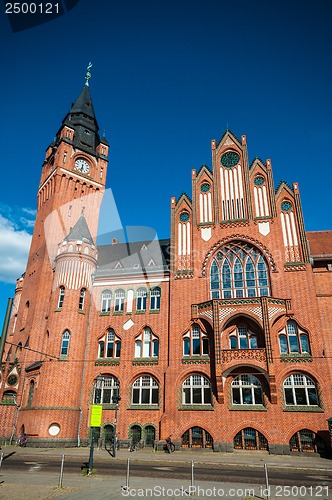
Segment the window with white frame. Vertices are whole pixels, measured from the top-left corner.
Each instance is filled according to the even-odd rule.
[[[122,312],[124,309],[124,303],[125,295],[125,291],[121,289],[119,289],[115,291],[115,298],[114,311],[117,312]]]
[[[98,358],[119,358],[121,351],[121,340],[115,333],[113,329],[109,329],[107,333],[103,338],[99,340],[99,347]]]
[[[84,306],[86,292],[86,289],[84,288],[82,288],[80,292],[79,305],[79,310],[82,310],[83,312]]]
[[[156,311],[160,310],[160,303],[161,291],[160,287],[156,287],[150,290],[150,310],[152,311]]]
[[[132,403],[142,405],[146,404],[149,405],[157,405],[159,397],[159,387],[157,381],[153,377],[144,375],[140,377],[135,381],[133,385],[132,396]]]
[[[205,376],[198,374],[193,374],[188,377],[184,382],[182,388],[182,403],[185,405],[204,405],[211,404],[212,400],[211,393],[211,385],[209,380]]]
[[[60,286],[59,291],[58,304],[58,308],[62,308],[63,306],[65,294],[65,288],[64,286]]]
[[[110,290],[105,290],[102,292],[101,299],[101,312],[110,312],[111,306],[111,299],[112,295]]]
[[[186,333],[183,337],[183,356],[201,356],[209,354],[208,342],[208,338],[206,334],[201,329],[198,324],[193,324],[189,332]]]
[[[238,298],[264,296],[268,296],[270,292],[268,272],[268,268],[264,258],[259,250],[245,242],[237,241],[228,243],[218,252],[212,261],[210,269],[210,284],[211,298]]]
[[[63,333],[62,338],[60,353],[61,356],[68,356],[69,348],[70,336],[70,332],[67,330]]]
[[[318,394],[315,382],[309,377],[303,374],[298,373],[290,375],[283,383],[284,389],[285,401],[286,405],[297,406],[319,406]]]
[[[262,386],[260,382],[257,377],[251,374],[241,374],[236,377],[232,382],[231,386],[232,388],[232,403],[238,405],[263,405],[263,395]]]
[[[147,294],[147,290],[144,288],[139,288],[137,291],[137,311],[144,311],[146,310]]]
[[[157,336],[153,333],[149,327],[146,327],[140,335],[136,337],[135,344],[135,358],[147,358],[158,357],[159,345],[159,340]]]
[[[244,323],[239,323],[234,330],[231,331],[229,335],[230,345],[230,349],[249,349],[249,348],[253,349],[258,347],[257,340],[257,334],[249,329],[249,327]]]
[[[308,334],[299,328],[295,321],[291,320],[287,322],[286,327],[280,332],[279,337],[280,353],[283,354],[299,353],[300,354],[310,354],[310,348]]]
[[[99,376],[95,379],[94,386],[94,393],[93,400],[94,404],[113,404],[113,396],[118,396],[120,388],[118,378],[108,375],[103,376]]]

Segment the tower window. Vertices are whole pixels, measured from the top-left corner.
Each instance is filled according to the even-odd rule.
[[[86,290],[85,288],[82,288],[80,292],[79,305],[79,310],[84,310],[84,304],[85,300]]]
[[[60,308],[60,310],[63,306],[65,294],[65,288],[64,286],[60,286],[59,292],[58,303],[58,308]]]
[[[61,356],[68,356],[69,348],[70,334],[68,330],[67,330],[63,333],[62,338],[60,353]]]

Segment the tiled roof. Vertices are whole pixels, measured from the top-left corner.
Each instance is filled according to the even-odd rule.
[[[324,257],[329,258],[327,257],[332,257],[332,230],[325,230],[327,231],[322,231],[308,232],[306,233],[309,244],[310,255],[317,258],[318,257],[322,258]]]
[[[157,272],[169,271],[170,251],[170,239],[163,240],[155,240],[125,243],[120,243],[98,246],[98,266],[95,274],[96,278],[103,277],[146,274]]]

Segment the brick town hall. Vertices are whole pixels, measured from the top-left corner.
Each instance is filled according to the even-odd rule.
[[[38,190],[38,210],[25,274],[18,279],[8,328],[1,341],[0,408],[1,434],[8,440],[26,431],[31,446],[87,446],[91,435],[91,414],[93,404],[102,408],[101,423],[94,430],[95,437],[112,438],[116,416],[116,430],[120,446],[127,446],[130,441],[144,440],[145,446],[161,445],[169,434],[178,448],[211,448],[218,452],[236,449],[267,450],[271,453],[322,452],[330,448],[329,420],[332,416],[331,388],[332,374],[332,231],[305,232],[298,183],[290,186],[283,181],[275,188],[270,160],[248,162],[246,136],[237,139],[228,129],[219,141],[211,140],[212,168],[205,166],[192,171],[192,194],[171,199],[170,240],[110,244],[97,246],[96,239],[100,207],[105,189],[109,146],[106,139],[100,137],[90,93],[88,73],[82,92],[65,117],[53,142],[47,149]]]

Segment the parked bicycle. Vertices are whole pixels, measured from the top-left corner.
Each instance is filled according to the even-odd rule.
[[[21,447],[26,447],[28,442],[28,437],[26,433],[21,433],[23,434],[20,434],[17,441],[17,445]]]
[[[165,452],[170,453],[175,451],[175,446],[173,442],[172,442],[170,437],[167,437],[166,439]]]
[[[142,440],[133,442],[130,448],[130,452],[136,451],[140,450],[144,448],[144,441]]]

